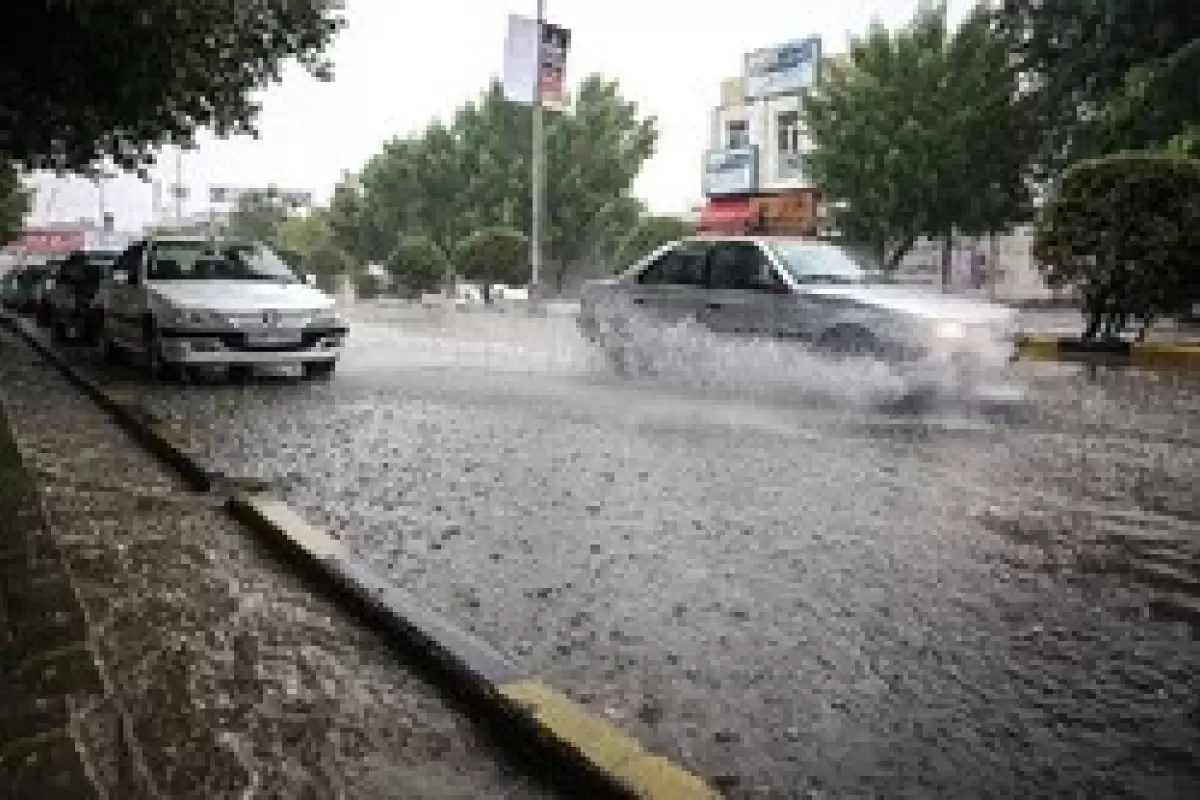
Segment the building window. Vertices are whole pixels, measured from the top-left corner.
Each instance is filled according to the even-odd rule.
[[[787,111],[779,114],[777,118],[778,150],[781,155],[799,155],[802,135],[802,128],[798,111]]]
[[[749,135],[749,126],[747,121],[743,120],[734,120],[727,123],[727,149],[743,149],[750,146]]]

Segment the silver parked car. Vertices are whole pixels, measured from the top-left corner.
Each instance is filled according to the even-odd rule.
[[[720,336],[797,340],[828,358],[870,357],[885,362],[911,381],[914,392],[952,379],[956,389],[977,390],[1015,357],[1016,311],[992,302],[947,295],[930,288],[898,285],[862,265],[836,244],[821,240],[792,237],[702,236],[665,245],[616,278],[590,282],[584,287],[579,320],[584,333],[604,349],[613,363],[625,370],[653,362],[653,354],[635,352],[646,343],[636,332],[638,326],[695,323]]]

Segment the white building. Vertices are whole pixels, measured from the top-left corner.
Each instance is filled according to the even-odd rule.
[[[810,221],[815,217],[817,189],[803,169],[803,155],[813,148],[802,123],[804,97],[818,79],[822,55],[820,37],[810,37],[751,52],[744,57],[743,75],[721,82],[719,104],[711,113],[709,143],[703,162],[703,193],[709,201],[701,216],[704,227],[749,225],[762,216]]]

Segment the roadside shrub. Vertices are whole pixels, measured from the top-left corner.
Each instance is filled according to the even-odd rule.
[[[381,283],[378,277],[364,269],[356,274],[354,278],[355,294],[358,299],[368,300],[377,298],[381,292]]]
[[[1200,297],[1200,160],[1170,153],[1126,153],[1078,163],[1066,172],[1056,195],[1044,210],[1035,235],[1034,253],[1050,286],[1072,289],[1081,301],[1086,323],[1085,338],[1118,337],[1135,318],[1142,325],[1141,336],[1157,317],[1186,314]]]
[[[402,238],[383,264],[397,285],[405,288],[410,296],[418,296],[423,293],[436,290],[446,277],[449,269],[449,261],[443,250],[431,239],[425,236],[407,236]]]
[[[455,265],[459,274],[467,280],[482,282],[484,289],[484,301],[490,302],[492,284],[500,283],[512,286],[524,286],[530,279],[529,243],[527,237],[519,231],[503,227],[490,227],[475,231],[460,242],[455,252]]]

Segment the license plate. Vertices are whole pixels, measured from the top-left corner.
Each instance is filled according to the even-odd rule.
[[[246,334],[246,345],[253,347],[271,347],[288,346],[297,344],[301,341],[299,333],[272,333],[268,334]]]

